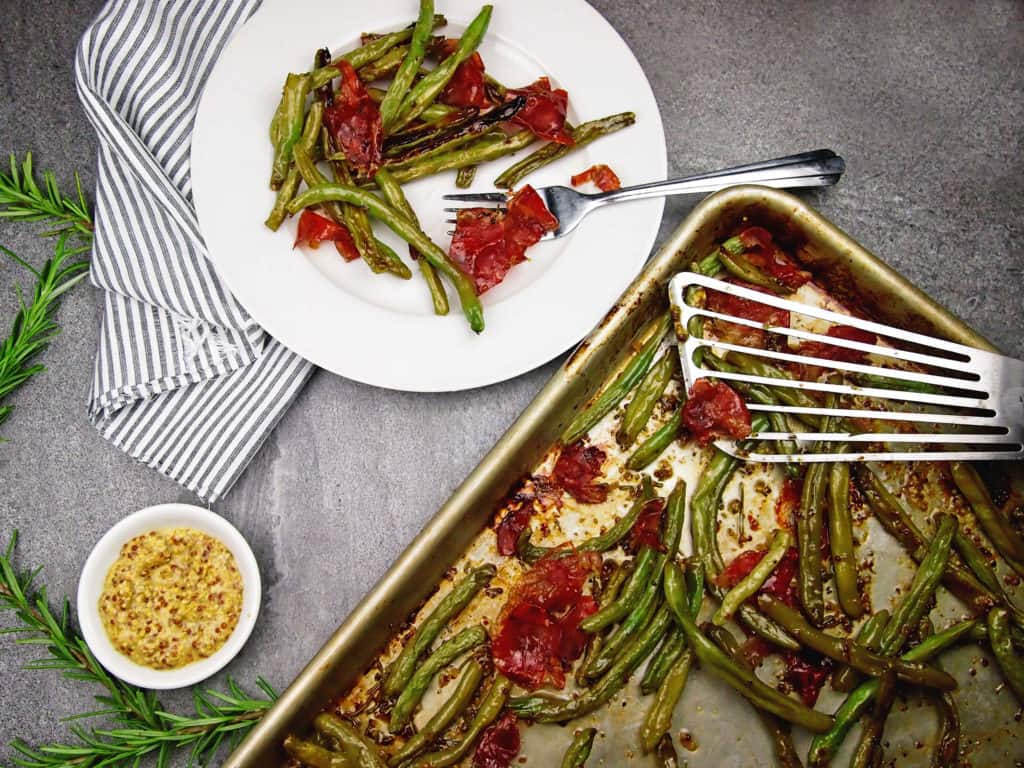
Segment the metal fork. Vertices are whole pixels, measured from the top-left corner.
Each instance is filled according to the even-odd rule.
[[[735,382],[750,411],[792,415],[816,424],[821,416],[901,423],[911,429],[856,433],[845,424],[837,431],[780,432],[764,431],[751,435],[756,451],[727,440],[715,444],[736,457],[772,462],[796,462],[882,460],[961,460],[1024,459],[1024,362],[1002,355],[803,304],[695,273],[683,272],[671,279],[668,292],[678,323],[680,359],[688,391],[698,379],[708,377]],[[686,300],[690,288],[717,291],[819,321],[859,329],[884,340],[885,344],[872,344],[786,326],[776,326],[688,304]],[[714,319],[752,328],[804,343],[815,342],[871,355],[871,363],[849,362],[811,354],[784,352],[727,342],[686,333],[694,318]],[[791,379],[751,373],[757,365],[736,366],[728,362],[737,352],[748,361],[807,365],[847,375],[842,384],[821,380]],[[752,387],[833,394],[840,399],[835,407],[819,406],[810,398],[778,397],[777,402],[754,401]],[[773,452],[771,446],[794,442],[803,449],[799,453]],[[850,451],[825,448],[838,442]],[[726,352],[724,362],[713,351]],[[698,348],[708,350],[695,359]]]
[[[687,194],[706,194],[740,184],[757,184],[770,187],[787,189],[821,187],[835,185],[845,170],[844,160],[831,150],[822,149],[779,158],[681,178],[626,187],[607,192],[588,194],[563,186],[550,186],[537,189],[547,208],[560,221],[557,229],[544,235],[543,240],[559,238],[571,232],[587,214],[601,207],[614,203],[664,196]],[[457,202],[494,205],[502,209],[508,198],[505,193],[460,193],[443,195],[444,200]],[[446,212],[458,213],[459,208],[444,208]],[[455,224],[455,219],[448,219],[448,223]]]

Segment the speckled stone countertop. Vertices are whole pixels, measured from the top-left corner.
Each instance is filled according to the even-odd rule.
[[[1024,279],[1024,165],[1021,160],[1024,113],[1024,6],[1016,2],[944,3],[683,3],[672,0],[592,0],[633,49],[652,83],[666,127],[670,173],[680,175],[827,145],[846,157],[849,172],[836,189],[806,197],[829,218],[1010,354],[1024,356],[1021,328]],[[246,683],[260,673],[282,689],[546,381],[557,361],[509,382],[471,392],[423,395],[380,390],[321,373],[314,377],[230,494],[214,508],[237,526],[252,544],[264,576],[264,605],[256,630],[229,672]],[[42,565],[52,595],[73,594],[85,557],[102,533],[127,513],[154,503],[195,500],[189,493],[105,443],[86,420],[86,401],[97,337],[100,295],[85,285],[69,294],[58,316],[65,331],[44,358],[49,371],[18,393],[0,445],[0,535],[20,528],[19,560]],[[38,167],[51,167],[65,183],[78,168],[89,190],[93,185],[96,143],[75,96],[71,65],[77,39],[101,4],[98,0],[21,2],[6,0],[0,49],[0,151],[34,151]],[[32,652],[0,637],[0,736],[40,743],[66,737],[61,718],[93,707],[89,686],[64,682],[54,673],[20,671]],[[50,248],[20,227],[0,223],[0,242],[40,264]],[[14,283],[27,277],[8,260],[0,260],[0,321],[6,326],[15,309]],[[669,200],[661,239],[685,216],[693,202]],[[162,696],[170,708],[187,707],[183,693]],[[0,763],[9,762],[11,751],[0,745]]]

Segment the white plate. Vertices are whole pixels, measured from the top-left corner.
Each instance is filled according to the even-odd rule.
[[[315,49],[327,44],[335,53],[357,46],[359,32],[401,28],[416,17],[416,0],[376,0],[358,3],[333,0],[267,1],[223,51],[208,82],[199,107],[191,149],[193,196],[210,257],[236,298],[267,331],[292,350],[320,366],[348,378],[383,387],[411,391],[446,391],[472,388],[509,379],[546,362],[580,341],[642,267],[656,236],[663,209],[663,199],[634,202],[595,212],[573,235],[531,248],[528,262],[513,268],[505,282],[483,295],[486,329],[478,336],[469,330],[452,290],[450,315],[434,317],[426,287],[415,268],[412,281],[372,274],[363,262],[344,263],[331,247],[292,250],[295,218],[273,233],[262,224],[275,199],[268,186],[271,151],[267,130],[286,72],[308,70]],[[649,83],[625,42],[595,10],[581,0],[498,0],[481,52],[489,72],[505,84],[524,85],[545,74],[569,92],[569,119],[575,123],[631,109],[638,117],[635,125],[596,142],[527,178],[532,185],[567,184],[569,176],[599,162],[609,164],[627,185],[666,177],[665,141],[659,113]],[[450,243],[441,194],[454,191],[454,171],[408,184],[405,189],[427,233],[445,249]],[[437,11],[448,17],[444,33],[456,37],[479,10],[479,0],[437,0]],[[504,157],[480,168],[471,191],[491,191],[496,175],[515,160]],[[408,250],[382,226],[378,234],[404,255]]]
[[[209,510],[187,504],[171,503],[143,509],[128,516],[114,526],[102,537],[88,557],[80,578],[77,596],[77,610],[83,636],[94,656],[111,674],[129,683],[143,688],[162,690],[190,686],[213,675],[233,659],[245,644],[254,626],[261,602],[261,581],[256,560],[248,544],[236,528],[223,518]],[[209,657],[177,669],[157,670],[137,664],[116,649],[103,628],[98,605],[107,573],[117,559],[124,544],[133,538],[151,531],[178,527],[188,527],[205,533],[221,541],[233,555],[242,578],[243,594],[241,614],[234,630],[222,647]]]

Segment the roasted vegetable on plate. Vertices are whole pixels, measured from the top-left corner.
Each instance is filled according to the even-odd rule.
[[[459,172],[453,179],[460,188],[471,185],[478,165],[524,150],[539,139],[545,144],[501,174],[494,183],[510,189],[533,171],[635,121],[632,113],[618,114],[573,126],[566,121],[569,94],[542,76],[527,86],[509,89],[490,76],[478,51],[494,9],[485,4],[458,39],[433,34],[448,21],[435,13],[433,0],[421,0],[418,19],[408,28],[384,34],[363,34],[362,45],[332,58],[330,50],[311,51],[312,69],[287,75],[269,130],[273,149],[270,185],[277,197],[265,225],[276,231],[288,216],[299,216],[295,243],[315,247],[331,241],[345,261],[363,260],[373,272],[410,280],[413,271],[400,255],[373,235],[370,220],[380,221],[409,245],[409,254],[425,280],[435,313],[444,316],[449,308],[446,283],[454,289],[469,326],[478,333],[485,323],[479,295],[498,284],[544,233],[557,227],[557,222],[528,185],[511,196],[506,210],[464,209],[457,216],[452,244],[448,252],[428,238],[401,190],[402,183],[448,171]],[[595,182],[605,187],[619,180],[603,165],[593,171]],[[591,177],[580,174],[580,184]]]

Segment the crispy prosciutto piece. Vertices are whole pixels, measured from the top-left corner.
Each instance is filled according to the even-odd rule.
[[[806,649],[798,652],[787,652],[782,655],[785,666],[783,678],[800,697],[804,704],[809,707],[814,707],[822,688],[831,671],[831,660]]]
[[[497,547],[500,554],[507,556],[515,554],[519,536],[528,525],[533,515],[560,504],[561,489],[549,478],[544,476],[530,476],[521,485],[502,505],[504,515],[496,528]]]
[[[332,103],[325,108],[323,121],[332,138],[335,147],[342,152],[352,165],[362,176],[372,177],[381,164],[383,136],[383,129],[379,107],[371,98],[355,70],[349,62],[342,60],[337,64],[342,76],[340,91]]]
[[[351,235],[347,228],[309,209],[304,209],[298,223],[296,238],[293,247],[304,244],[314,249],[318,248],[321,242],[333,242],[339,254],[347,261],[352,261],[360,257]]]
[[[647,546],[660,552],[666,551],[661,535],[661,529],[665,503],[663,499],[655,498],[646,503],[631,530],[629,538],[630,548],[637,553],[642,547]]]
[[[531,569],[525,572],[513,589],[499,619],[498,630],[492,641],[492,651],[497,668],[516,683],[531,690],[547,683],[559,689],[564,686],[566,667],[582,654],[586,639],[579,627],[579,622],[597,610],[596,600],[582,592],[586,579],[600,572],[601,558],[597,553],[559,551],[539,560]]]
[[[521,744],[516,715],[511,712],[507,712],[485,730],[482,735],[474,754],[473,763],[473,768],[508,768],[519,753]]]
[[[792,531],[795,523],[795,515],[799,508],[802,486],[801,481],[790,478],[785,478],[782,489],[775,506],[775,514],[778,525],[783,528]]]
[[[786,552],[782,559],[757,593],[766,594],[776,598],[793,607],[797,607],[797,586],[795,580],[798,557],[798,551],[791,547]],[[715,580],[716,584],[724,589],[731,589],[750,573],[764,556],[764,550],[745,550],[735,557],[718,575]]]
[[[527,184],[510,198],[506,212],[487,208],[463,208],[457,214],[455,230],[449,252],[453,260],[474,279],[478,293],[483,293],[501,282],[512,267],[525,260],[525,250],[538,242],[545,233],[558,227],[557,219],[549,212],[540,196]]]
[[[751,417],[746,405],[737,393],[725,383],[702,378],[696,381],[683,408],[683,423],[701,445],[706,445],[720,437],[728,437],[739,439],[749,436],[751,431]]]
[[[523,109],[513,118],[512,122],[527,128],[540,138],[557,143],[571,146],[575,143],[565,126],[568,96],[564,89],[552,89],[548,77],[541,77],[532,84],[519,89],[508,89],[507,94],[509,98],[521,95],[526,97],[526,103]]]
[[[610,191],[619,189],[621,185],[620,179],[608,165],[602,164],[597,164],[589,168],[582,172],[571,177],[571,186],[578,187],[588,182],[592,182],[602,191]]]
[[[778,245],[774,243],[771,233],[761,227],[750,227],[740,232],[738,236],[745,249],[744,256],[753,264],[776,279],[791,290],[795,290],[812,278],[810,273],[800,269]]]
[[[706,309],[754,321],[767,326],[789,327],[791,315],[788,311],[720,291],[709,289],[707,292]],[[726,342],[746,346],[765,348],[768,341],[768,334],[764,329],[751,327],[714,318],[711,322],[712,332],[717,339]],[[762,291],[760,287],[731,278],[728,282],[753,290]]]
[[[485,69],[483,61],[479,53],[475,51],[471,56],[457,67],[454,74],[444,89],[439,99],[441,103],[460,108],[472,107],[483,108],[491,105],[487,95],[484,75]],[[439,58],[443,60],[452,54],[458,46],[459,39],[447,38],[437,48]]]
[[[600,503],[606,500],[608,493],[608,484],[594,482],[602,473],[602,466],[606,457],[605,452],[598,447],[586,444],[582,439],[572,444],[563,448],[555,464],[552,476],[554,481],[573,498],[580,502],[589,504]]]

